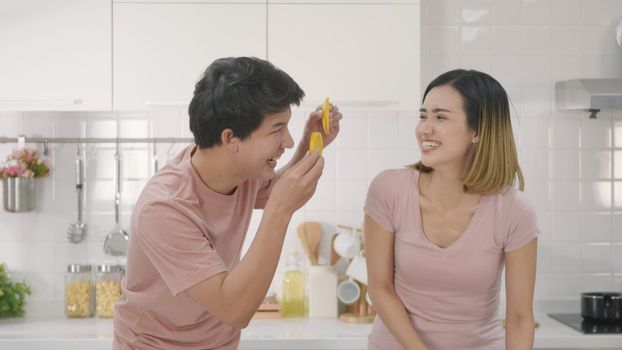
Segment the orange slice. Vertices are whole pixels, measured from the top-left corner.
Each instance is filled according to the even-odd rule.
[[[327,135],[330,131],[329,121],[330,107],[330,102],[328,97],[327,97],[324,102],[322,110],[322,123],[325,135],[326,133]]]
[[[314,152],[312,151],[317,150],[320,156],[322,155],[323,147],[323,141],[322,134],[319,132],[312,132],[310,139],[310,140],[309,152]]]

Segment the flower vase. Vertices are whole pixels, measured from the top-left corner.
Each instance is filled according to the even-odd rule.
[[[25,212],[32,211],[35,206],[35,178],[11,177],[6,177],[2,179],[3,181],[3,199],[4,209],[9,212]]]

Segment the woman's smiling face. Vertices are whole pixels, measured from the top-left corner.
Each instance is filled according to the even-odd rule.
[[[426,96],[420,111],[420,120],[416,128],[416,135],[421,154],[421,161],[425,166],[436,169],[448,165],[452,168],[458,166],[463,170],[469,164],[476,139],[476,132],[469,128],[462,98],[459,92],[449,85],[441,85],[430,90]]]

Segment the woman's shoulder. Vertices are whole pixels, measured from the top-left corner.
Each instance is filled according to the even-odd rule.
[[[382,181],[388,181],[391,183],[399,183],[403,181],[411,181],[414,177],[418,176],[418,171],[411,167],[405,167],[403,168],[387,169],[382,171],[374,177],[377,179],[382,179]]]
[[[533,206],[531,202],[527,196],[524,192],[514,187],[508,187],[500,192],[494,195],[500,206],[501,206],[508,210],[521,212],[526,211],[533,211]]]

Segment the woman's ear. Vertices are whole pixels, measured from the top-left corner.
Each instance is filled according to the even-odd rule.
[[[472,143],[474,143],[475,144],[479,142],[479,137],[477,133],[478,132],[474,132],[472,138]]]
[[[239,149],[239,138],[235,137],[232,130],[228,128],[222,131],[221,136],[221,142],[223,146],[224,146],[231,151],[235,153],[237,153]]]

